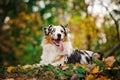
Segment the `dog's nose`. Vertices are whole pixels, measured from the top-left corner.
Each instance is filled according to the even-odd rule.
[[[57,34],[58,38],[61,38],[61,34]]]

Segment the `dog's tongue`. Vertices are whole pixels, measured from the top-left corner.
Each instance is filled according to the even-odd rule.
[[[60,43],[59,47],[62,52],[64,49],[62,42],[60,40]]]
[[[62,41],[56,40],[54,43],[55,45],[59,47],[62,52],[64,49]]]

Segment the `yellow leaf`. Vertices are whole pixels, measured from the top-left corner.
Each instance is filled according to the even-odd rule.
[[[9,72],[9,73],[16,67],[10,66],[7,68],[7,72]]]
[[[91,71],[90,69],[90,73],[98,73],[99,69],[99,66],[95,66]]]
[[[75,66],[85,68],[87,68],[87,66],[82,64],[77,63],[76,65],[75,63]]]
[[[91,74],[87,75],[86,74],[85,80],[95,80],[95,76]]]

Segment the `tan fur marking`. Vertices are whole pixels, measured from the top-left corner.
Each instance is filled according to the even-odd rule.
[[[57,58],[54,62],[60,61],[64,56],[62,55],[58,57]]]
[[[67,42],[68,40],[66,36],[63,38],[63,42]]]
[[[53,28],[53,33],[56,29],[57,28]]]
[[[48,44],[52,44],[51,37],[50,36],[46,36],[45,39],[45,43]]]

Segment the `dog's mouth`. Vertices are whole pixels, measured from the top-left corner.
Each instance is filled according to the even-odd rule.
[[[53,42],[56,46],[60,46],[62,43],[63,42],[59,39],[52,39]]]
[[[62,52],[64,50],[63,43],[61,39],[52,39],[52,41],[55,45],[59,47]]]

